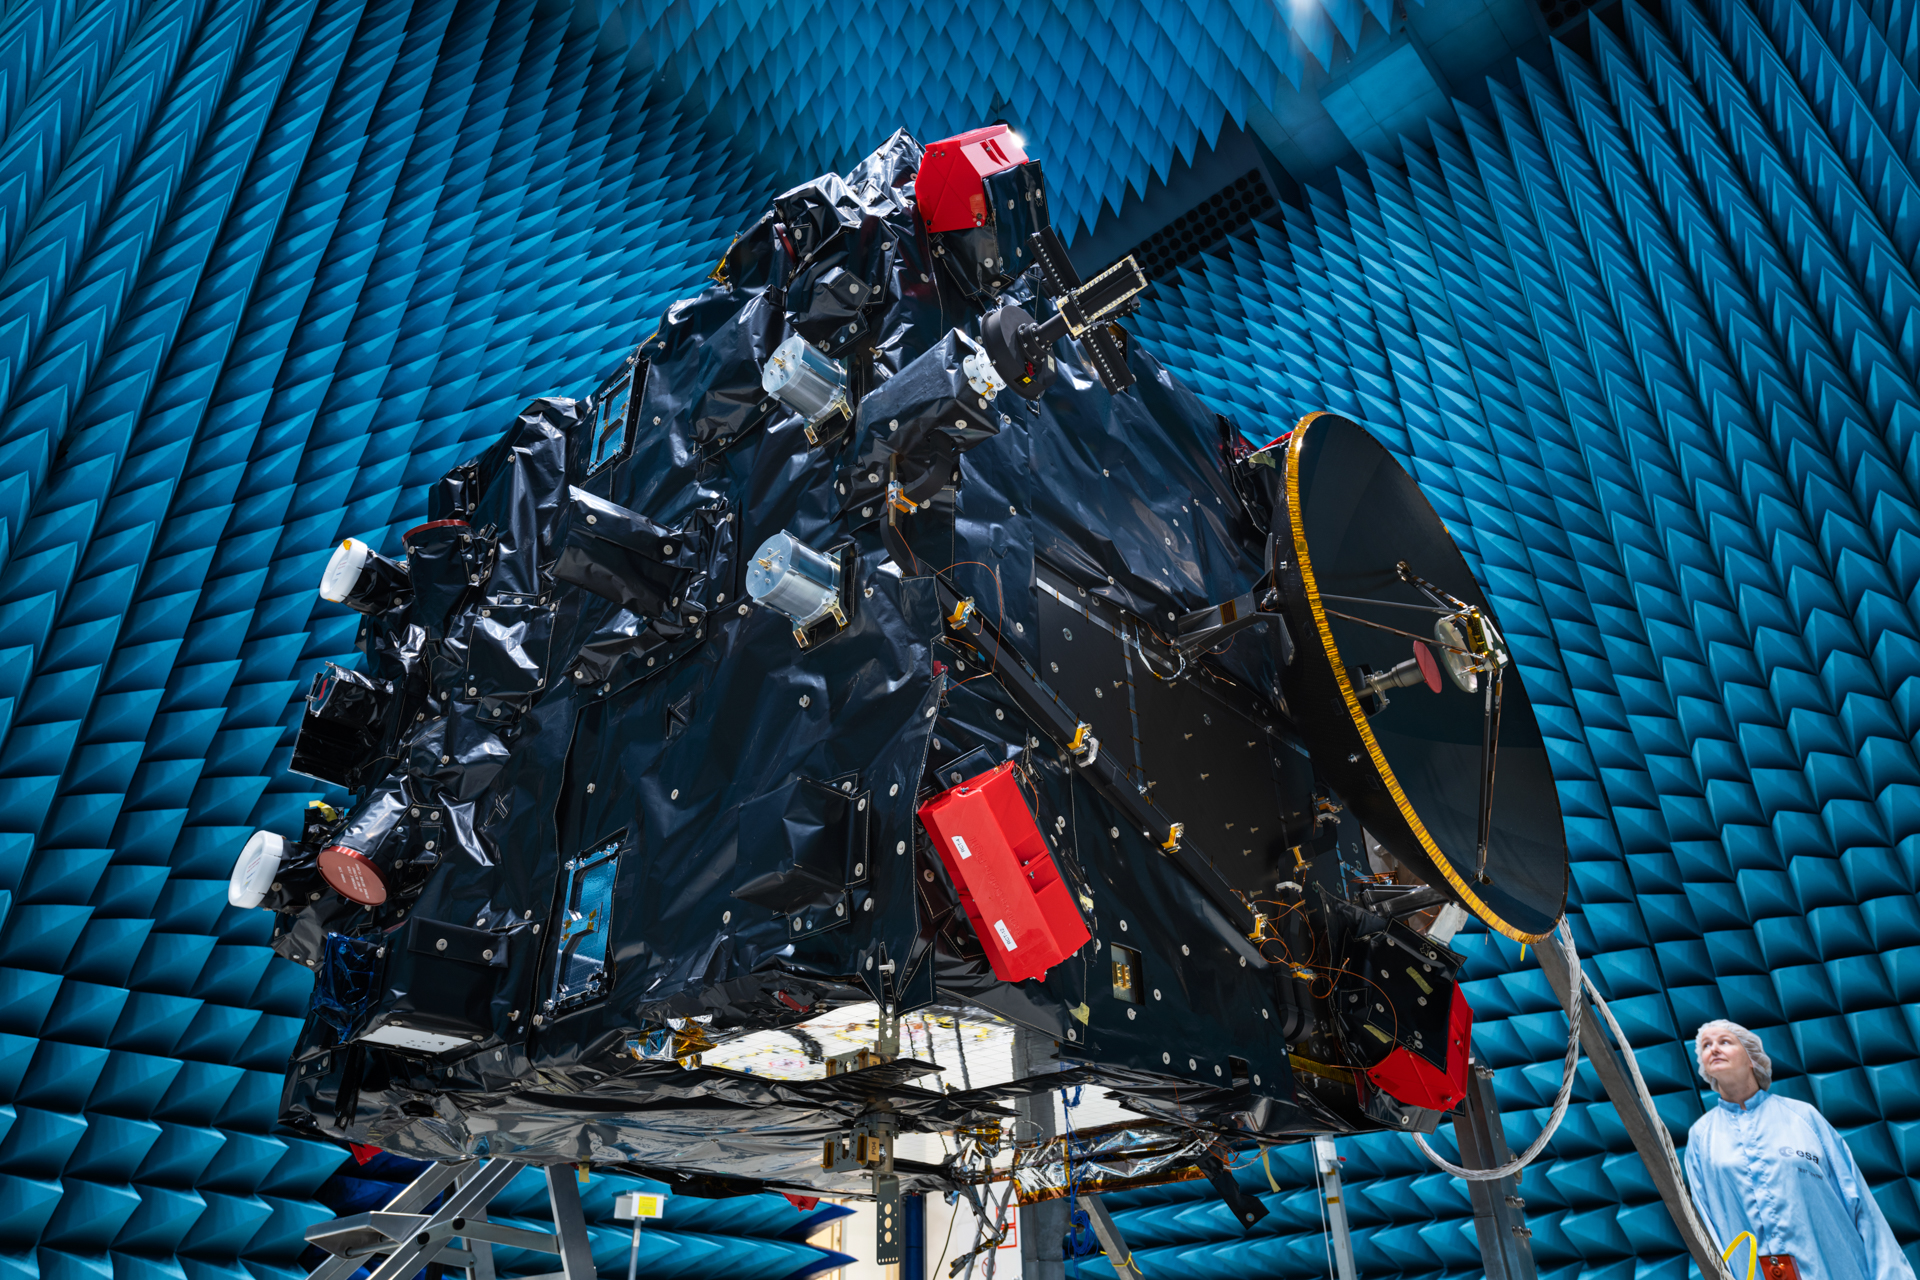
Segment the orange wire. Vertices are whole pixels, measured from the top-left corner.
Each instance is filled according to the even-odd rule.
[[[1316,980],[1340,975],[1351,976],[1373,987],[1380,995],[1388,1011],[1393,1014],[1394,1040],[1398,1042],[1398,1015],[1391,996],[1381,984],[1365,975],[1344,967],[1315,964],[1313,958],[1321,939],[1308,927],[1314,946],[1305,965],[1292,959],[1290,949],[1284,937],[1263,938],[1256,946],[1263,958],[1275,963],[1264,949],[1270,943],[1278,943],[1284,954],[1279,962],[1297,969],[1307,969],[1314,975],[1309,981],[1309,997],[1318,1000],[1329,999],[1338,984],[1330,979],[1323,989],[1318,988]],[[1304,912],[1305,902],[1289,905],[1274,899],[1254,899],[1255,905],[1271,905],[1281,908],[1280,913],[1270,919],[1274,924],[1295,912]]]
[[[987,669],[978,675],[956,683],[966,683],[992,673],[997,668],[999,652],[999,637],[1004,628],[1004,591],[998,568],[976,560],[953,562],[944,568],[933,571],[936,576],[944,576],[954,569],[968,564],[987,569],[995,581],[997,613],[993,656],[988,660]],[[951,586],[958,592],[958,585],[950,582]]]

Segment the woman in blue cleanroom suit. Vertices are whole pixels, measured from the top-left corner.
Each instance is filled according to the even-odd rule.
[[[1695,1198],[1724,1248],[1742,1232],[1751,1232],[1759,1243],[1761,1280],[1916,1280],[1844,1140],[1813,1106],[1768,1092],[1773,1067],[1756,1034],[1736,1024],[1718,1019],[1702,1026],[1695,1037],[1698,1069],[1720,1096],[1720,1102],[1689,1129],[1684,1165]],[[1744,1275],[1745,1242],[1734,1256],[1736,1276]]]

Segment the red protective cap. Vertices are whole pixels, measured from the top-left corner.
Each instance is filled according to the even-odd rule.
[[[925,148],[916,179],[916,200],[930,232],[964,230],[984,225],[989,217],[984,179],[1028,161],[1022,145],[1009,126],[997,123],[932,143]]]
[[[1452,992],[1445,1059],[1448,1068],[1442,1073],[1425,1058],[1403,1047],[1397,1047],[1380,1063],[1366,1072],[1368,1079],[1384,1093],[1407,1105],[1441,1111],[1450,1110],[1465,1097],[1473,1010],[1456,984]]]
[[[938,794],[918,811],[958,891],[964,909],[984,947],[996,977],[1009,982],[1038,978],[1086,944],[1092,938],[1022,794],[1011,761]]]
[[[317,860],[319,870],[330,885],[344,897],[363,906],[378,906],[388,897],[388,887],[378,867],[362,853],[342,845],[333,845],[322,849]]]
[[[1414,654],[1425,682],[1430,691],[1437,693],[1442,689],[1441,674],[1438,663],[1430,646],[1423,641],[1415,641],[1413,646]]]

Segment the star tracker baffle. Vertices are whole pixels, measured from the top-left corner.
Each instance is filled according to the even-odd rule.
[[[232,901],[274,910],[278,952],[316,971],[311,1009],[289,1068],[282,1117],[310,1131],[423,1157],[611,1165],[702,1189],[874,1194],[977,1189],[1007,1145],[1008,1101],[1080,1081],[1101,1085],[1131,1113],[1081,1187],[1209,1171],[1234,1147],[1383,1128],[1427,1133],[1464,1094],[1470,1017],[1447,942],[1471,913],[1516,940],[1545,936],[1565,904],[1566,850],[1542,739],[1491,607],[1418,486],[1359,424],[1317,413],[1260,449],[1176,382],[1120,325],[1148,282],[1130,258],[1082,280],[1051,227],[1040,165],[1002,125],[922,146],[900,133],[853,170],[789,190],[589,398],[535,400],[484,454],[446,474],[395,558],[350,539],[329,566],[321,591],[361,613],[364,665],[314,676],[293,767],[352,792],[349,808],[311,804],[297,836],[256,835],[234,869]],[[1008,1020],[1057,1044],[1062,1071],[969,1090],[900,1048],[899,1015],[929,1007]],[[751,1033],[805,1034],[808,1021],[864,1001],[880,1008],[875,1045],[788,1079],[710,1065],[701,1056]],[[1023,1198],[1062,1194],[1075,1175],[1058,1149],[1017,1155]],[[938,1164],[895,1158],[896,1135],[958,1133],[959,1153]]]

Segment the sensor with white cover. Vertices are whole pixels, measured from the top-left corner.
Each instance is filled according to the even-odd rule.
[[[254,908],[261,906],[284,860],[286,843],[283,837],[268,831],[256,831],[245,845],[230,874],[229,887],[229,903],[235,907]]]
[[[327,601],[345,605],[362,613],[373,613],[400,605],[411,587],[406,567],[381,555],[365,542],[349,536],[333,553],[323,573],[318,594]]]

